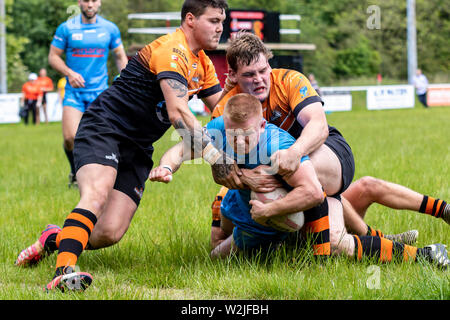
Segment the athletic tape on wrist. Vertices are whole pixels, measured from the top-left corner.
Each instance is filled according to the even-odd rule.
[[[210,143],[208,143],[206,147],[203,149],[202,154],[203,159],[209,163],[211,165],[215,164],[221,157],[221,155],[219,151]]]

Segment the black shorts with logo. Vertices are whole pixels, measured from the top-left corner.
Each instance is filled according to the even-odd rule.
[[[149,173],[153,165],[152,157],[153,151],[153,143],[159,139],[171,126],[165,107],[163,95],[158,82],[153,74],[142,66],[134,57],[122,71],[119,78],[114,81],[113,85],[100,94],[84,113],[80,122],[74,142],[74,159],[76,170],[87,164],[94,163],[111,166],[117,169],[117,176],[114,188],[128,195],[136,204],[140,202]]]
[[[340,194],[344,192],[350,185],[354,177],[355,169],[355,164],[353,155],[352,151],[350,147],[344,138],[336,128],[329,126],[329,135],[324,144],[328,146],[336,155],[340,161],[342,172],[342,186],[340,191],[335,195],[338,199]]]
[[[114,187],[113,188],[126,194],[139,206],[145,187],[145,183],[153,165],[152,159],[127,137],[117,133],[109,127],[107,123],[100,118],[88,113],[81,123],[75,139],[74,152],[73,151],[76,171],[84,165],[93,163],[105,165],[113,167],[117,170],[117,175]]]

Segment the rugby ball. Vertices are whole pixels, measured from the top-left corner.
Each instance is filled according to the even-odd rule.
[[[304,224],[304,214],[302,210],[298,212],[280,216],[276,216],[271,218],[266,221],[266,225],[275,229],[279,231],[288,232],[295,232],[302,228]],[[278,188],[273,191],[266,193],[260,193],[251,191],[251,200],[258,200],[264,203],[268,203],[283,198],[287,195],[288,191],[284,188]]]

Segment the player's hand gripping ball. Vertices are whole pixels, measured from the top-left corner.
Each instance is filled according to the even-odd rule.
[[[302,228],[304,224],[304,214],[302,210],[298,212],[279,216],[275,216],[270,218],[266,221],[266,225],[271,227],[277,230],[285,232],[295,232]],[[251,200],[257,200],[263,203],[268,203],[280,199],[284,198],[288,193],[285,188],[278,188],[273,191],[266,193],[251,192]]]

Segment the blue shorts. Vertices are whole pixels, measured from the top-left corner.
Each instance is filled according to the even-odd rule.
[[[241,197],[239,190],[229,190],[222,201],[221,206],[221,214],[226,218],[232,221],[235,226],[233,230],[233,240],[236,246],[241,250],[266,249],[278,247],[278,244],[286,239],[289,233],[279,231],[270,227],[267,227],[257,223],[251,218],[250,207]]]
[[[85,112],[88,107],[104,90],[88,91],[84,92],[72,90],[70,88],[66,88],[63,103],[63,107],[67,106],[72,107],[78,110],[83,113]]]
[[[233,230],[233,242],[240,250],[247,251],[256,249],[257,250],[270,250],[275,249],[288,237],[289,233],[279,233],[271,235],[255,233],[248,231],[243,230],[237,226]]]

